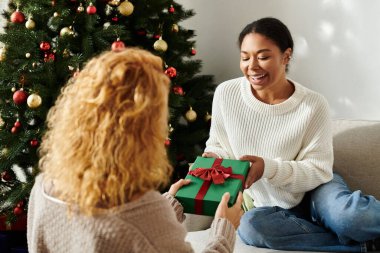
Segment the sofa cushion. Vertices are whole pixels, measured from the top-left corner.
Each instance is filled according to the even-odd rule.
[[[352,120],[338,119],[333,121],[333,126],[334,164],[334,170],[343,176],[343,177],[352,190],[356,190],[360,189],[363,193],[372,195],[379,199],[380,199],[380,121]]]

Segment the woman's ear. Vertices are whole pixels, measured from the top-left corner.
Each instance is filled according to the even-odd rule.
[[[284,64],[288,64],[290,61],[292,57],[292,50],[293,49],[290,48],[286,49],[283,55],[284,55]]]

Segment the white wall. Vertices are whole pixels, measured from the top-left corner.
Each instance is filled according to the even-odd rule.
[[[236,41],[239,33],[245,25],[261,17],[272,16],[280,19],[288,26],[295,40],[295,51],[290,68],[289,77],[322,94],[328,99],[334,118],[366,119],[380,120],[380,83],[379,79],[380,67],[380,1],[375,0],[230,0],[176,0],[187,9],[192,9],[196,12],[195,16],[180,24],[196,31],[197,57],[203,61],[203,73],[215,75],[216,82],[221,82],[241,75],[239,68],[239,53]]]

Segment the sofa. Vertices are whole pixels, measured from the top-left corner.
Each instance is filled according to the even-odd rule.
[[[357,120],[335,119],[333,123],[334,164],[333,169],[343,176],[349,186],[352,190],[360,190],[365,194],[369,194],[374,196],[380,200],[380,121]],[[187,214],[187,218],[185,224],[189,232],[187,236],[187,241],[191,243],[196,252],[201,252],[208,240],[208,229],[212,221],[212,217]],[[264,248],[259,248],[245,245],[237,235],[234,252],[243,253],[249,253],[280,252],[280,251]]]

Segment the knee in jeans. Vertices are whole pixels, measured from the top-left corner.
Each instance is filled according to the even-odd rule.
[[[260,222],[260,218],[264,218],[259,214],[254,212],[252,213],[247,213],[241,218],[240,225],[238,229],[238,233],[243,242],[244,242],[249,245],[252,245],[258,247],[267,247],[268,243],[265,238],[266,238],[265,233],[263,226]]]
[[[342,236],[347,237],[353,239],[358,239],[352,234],[357,234],[361,229],[370,227],[374,227],[377,220],[379,220],[379,214],[370,209],[359,208],[355,205],[347,205],[347,208],[343,207],[337,212],[335,214],[336,217],[333,217],[334,222],[335,220],[334,229],[338,236]],[[360,193],[355,193],[358,194]]]

